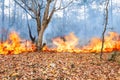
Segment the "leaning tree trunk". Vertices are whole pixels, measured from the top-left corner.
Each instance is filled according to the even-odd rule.
[[[108,7],[109,3],[109,0],[106,0],[105,15],[105,18],[104,29],[102,33],[102,45],[101,50],[100,59],[102,59],[103,52],[104,46],[104,45],[105,39],[104,41],[105,37],[104,38],[105,34],[105,33],[107,29],[108,21],[108,9],[109,5]]]

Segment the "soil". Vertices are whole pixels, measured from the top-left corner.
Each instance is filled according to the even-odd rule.
[[[90,54],[76,53],[64,53],[40,52],[34,52],[30,53],[24,53],[16,55],[0,55],[0,80],[120,80],[120,62],[110,61],[107,60],[110,54],[108,53],[104,53],[103,58],[103,60],[100,60],[99,57],[100,54],[88,53]]]

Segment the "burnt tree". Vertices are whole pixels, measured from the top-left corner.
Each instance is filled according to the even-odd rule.
[[[44,32],[46,28],[47,28],[50,21],[53,15],[56,11],[64,9],[70,5],[73,1],[74,0],[69,1],[65,6],[62,6],[62,0],[19,0],[14,0],[17,4],[25,10],[32,18],[36,20],[37,28],[38,37],[37,42],[37,50],[41,50],[43,45],[42,43],[43,35]],[[59,1],[59,6],[58,8],[58,4],[57,1]],[[44,9],[44,12],[40,11],[43,9]],[[43,14],[43,15],[40,14],[44,13]],[[57,8],[56,6],[57,3]]]

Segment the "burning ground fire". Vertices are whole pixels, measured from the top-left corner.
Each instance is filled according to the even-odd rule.
[[[31,41],[24,40],[20,38],[18,34],[15,32],[11,32],[9,35],[8,39],[6,41],[2,42],[0,42],[0,54],[18,54],[24,52],[31,52],[35,50],[35,46],[34,43],[33,45]]]
[[[92,38],[88,44],[84,46],[80,47],[78,47],[79,45],[78,46],[79,42],[79,39],[73,34],[75,33],[70,33],[69,35],[62,37],[58,37],[53,39],[52,41],[53,43],[56,47],[52,48],[47,47],[49,46],[44,46],[43,49],[44,52],[67,52],[82,53],[100,53],[101,49],[102,41],[100,38]],[[34,44],[30,41],[21,39],[17,33],[15,32],[11,32],[9,35],[8,39],[6,41],[2,42],[0,42],[0,54],[17,54],[27,52],[32,52],[36,50],[35,44]],[[108,35],[105,36],[105,38],[103,52],[109,52],[116,51],[120,51],[120,35],[118,33],[114,32],[109,32]]]
[[[91,53],[96,52],[94,53],[99,53],[101,52],[102,40],[99,38],[93,38],[89,41],[91,42],[89,43],[85,46],[79,48],[78,46],[77,48],[79,40],[74,34],[75,33],[71,33],[67,36],[62,37],[64,38],[59,37],[55,38],[52,40],[55,45],[56,45],[56,48],[48,48],[46,45],[43,49],[43,51],[48,51],[63,52],[68,52],[83,53]],[[104,45],[103,52],[109,52],[116,51],[120,51],[120,35],[118,33],[114,32],[109,32],[107,36],[105,36]]]

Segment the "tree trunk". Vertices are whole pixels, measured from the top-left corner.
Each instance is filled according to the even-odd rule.
[[[43,25],[42,24],[41,29],[38,33],[39,33],[38,38],[37,44],[37,48],[38,52],[40,49],[41,51],[43,47],[42,43],[43,35],[45,28],[47,25]]]
[[[37,16],[36,19],[37,25],[37,29],[38,35],[39,37],[39,33],[41,29],[41,22],[39,16]]]
[[[4,8],[5,1],[3,0],[2,1],[2,28],[1,28],[3,31],[4,27],[4,18],[5,20],[4,16],[5,18],[4,14],[4,10],[5,6]],[[2,32],[1,36],[1,40],[3,43],[4,39],[4,32]]]
[[[109,0],[106,1],[105,14],[105,18],[104,29],[102,33],[102,45],[101,50],[100,59],[101,61],[103,53],[104,45],[105,40],[104,39],[105,33],[107,29],[108,21],[108,16],[109,18],[108,13],[108,9],[109,5],[108,7],[109,3]]]
[[[10,24],[10,15],[11,17],[10,11],[11,13],[10,9],[11,5],[10,7],[10,0],[9,1],[9,25],[7,26],[11,27]]]

